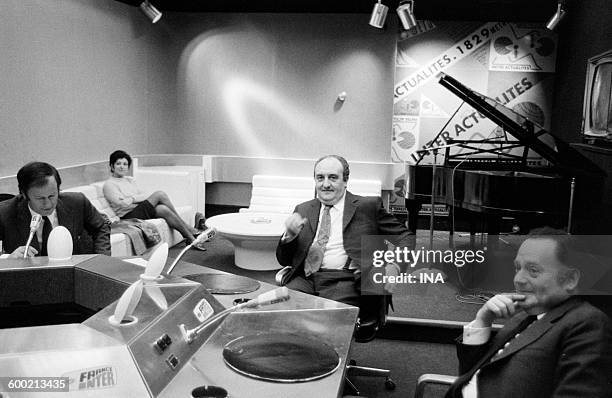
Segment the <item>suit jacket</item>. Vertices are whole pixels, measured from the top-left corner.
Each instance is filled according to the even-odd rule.
[[[343,216],[343,246],[350,260],[363,272],[370,268],[372,264],[365,264],[362,268],[362,236],[369,235],[393,235],[394,244],[408,246],[410,233],[405,226],[385,210],[380,197],[365,197],[354,195],[346,191]],[[304,226],[299,235],[289,242],[279,242],[276,252],[277,259],[281,265],[292,267],[287,280],[291,279],[298,271],[304,267],[304,261],[315,237],[318,225],[321,203],[317,198],[297,205],[294,211],[298,213],[309,221]]]
[[[87,254],[94,253],[111,255],[110,235],[110,226],[106,219],[102,216],[82,193],[65,192],[59,194],[56,210],[59,224],[67,228],[73,237],[73,254]],[[5,252],[12,253],[17,247],[25,245],[29,236],[31,216],[26,199],[22,195],[18,195],[14,198],[0,203],[0,238],[3,242],[3,248]],[[91,243],[93,239],[93,249]]]
[[[517,325],[526,317],[525,313],[515,316],[487,344],[474,346],[458,343],[457,348],[460,376],[447,393],[446,398],[461,397],[461,390],[479,367],[478,382],[478,398],[499,397],[503,398],[588,397],[612,397],[612,329],[610,320],[605,314],[589,304],[576,297],[566,301],[550,311],[542,318],[520,333],[501,354],[491,359],[492,355],[516,334]]]

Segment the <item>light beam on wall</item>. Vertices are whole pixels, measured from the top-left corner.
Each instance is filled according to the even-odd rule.
[[[257,156],[277,156],[278,154],[273,152],[274,146],[266,142],[266,135],[257,132],[249,118],[249,113],[255,105],[261,106],[275,116],[283,120],[289,128],[286,132],[288,139],[301,140],[321,134],[329,130],[324,124],[317,120],[317,116],[306,112],[304,108],[293,105],[291,99],[280,96],[272,90],[251,80],[239,77],[230,78],[225,84],[222,91],[225,107],[236,131],[238,132],[241,143]]]

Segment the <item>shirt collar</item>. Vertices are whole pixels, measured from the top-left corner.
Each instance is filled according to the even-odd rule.
[[[48,216],[47,216],[52,223],[54,222],[52,221],[57,219],[56,210],[55,208],[52,213]],[[40,215],[40,214],[33,211],[29,205],[28,203],[28,209],[30,212],[31,216],[38,215]],[[43,216],[41,214],[41,217],[45,217]]]
[[[332,209],[336,209],[338,211],[342,213],[344,209],[345,204],[346,190],[345,191],[342,196],[336,204],[332,206]],[[325,204],[321,202],[321,213],[324,209],[325,207]]]

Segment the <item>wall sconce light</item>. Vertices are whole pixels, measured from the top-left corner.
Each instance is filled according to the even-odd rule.
[[[369,23],[372,26],[380,29],[383,28],[386,18],[388,11],[388,7],[381,3],[381,0],[378,1],[374,6]]]
[[[564,17],[566,13],[564,6],[562,1],[559,1],[557,6],[557,10],[555,13],[547,23],[546,28],[550,30],[554,30]]]
[[[417,26],[417,23],[413,11],[414,4],[414,0],[402,0],[399,5],[397,9],[397,13],[402,25],[405,30],[409,30]]]
[[[161,19],[162,15],[162,13],[151,4],[150,4],[149,0],[145,0],[140,4],[140,8],[143,13],[150,19],[152,23],[155,23]]]
[[[346,101],[347,95],[346,91],[343,91],[339,93],[337,97],[337,101],[342,102]]]

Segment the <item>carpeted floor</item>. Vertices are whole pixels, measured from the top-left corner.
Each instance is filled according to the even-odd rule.
[[[459,269],[455,267],[442,266],[438,269],[443,272],[445,283],[406,284],[398,285],[393,295],[394,309],[389,315],[393,317],[401,317],[427,319],[440,319],[466,322],[471,320],[486,297],[492,295],[497,291],[506,291],[512,288],[512,276],[513,269],[511,256],[503,261],[508,267],[496,267],[492,271],[481,267],[477,269]],[[276,271],[254,271],[242,269],[234,265],[234,252],[233,245],[222,237],[218,236],[206,244],[207,251],[190,250],[182,257],[183,261],[248,277],[273,284]],[[434,248],[448,249],[448,233],[436,231],[434,237]],[[429,231],[418,231],[416,248],[429,247]],[[176,257],[184,246],[180,244],[170,249],[169,257]],[[458,248],[470,238],[463,236],[455,236],[455,244]],[[503,280],[507,282],[504,286],[497,284],[496,280]],[[486,278],[493,279],[493,275],[495,280],[490,283]],[[478,283],[473,282],[478,277]],[[478,288],[473,287],[478,284]]]
[[[352,347],[351,356],[359,365],[384,368],[391,370],[392,378],[396,384],[396,389],[392,391],[385,390],[384,379],[380,378],[356,377],[351,379],[359,389],[363,396],[372,397],[409,398],[413,396],[416,383],[419,376],[425,373],[456,374],[457,364],[454,345],[406,341],[383,339],[376,339],[370,342],[362,344],[354,343]],[[442,397],[447,389],[438,388],[428,388],[426,398]]]

